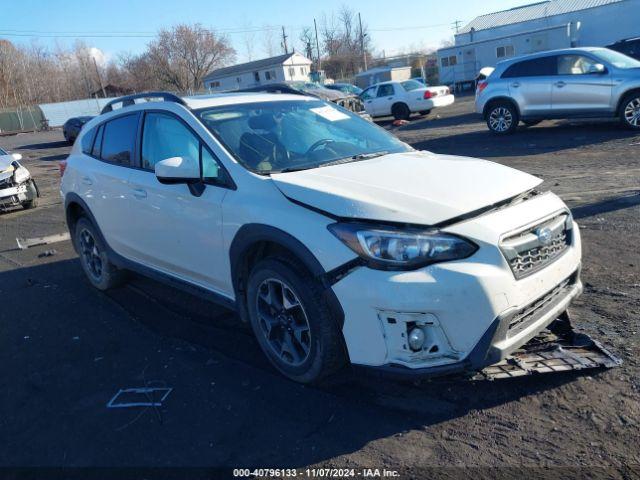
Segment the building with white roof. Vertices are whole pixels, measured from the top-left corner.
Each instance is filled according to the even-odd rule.
[[[205,88],[211,91],[217,91],[234,90],[272,83],[280,83],[286,81],[308,81],[311,68],[312,61],[298,53],[294,52],[277,56],[218,69],[211,72],[204,77],[203,82]]]
[[[438,65],[441,83],[461,85],[473,82],[480,69],[484,67],[494,66],[499,61],[515,56],[560,48],[594,46],[605,46],[625,38],[640,36],[640,0],[548,0],[541,2],[479,16],[459,30],[455,37],[455,45],[438,50]]]

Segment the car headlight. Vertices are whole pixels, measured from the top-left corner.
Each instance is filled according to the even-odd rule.
[[[366,261],[371,268],[386,270],[411,270],[439,262],[463,259],[472,255],[479,247],[470,241],[458,236],[433,230],[406,229],[383,226],[375,226],[358,223],[336,223],[328,226],[329,230],[339,239]]]
[[[18,166],[15,170],[13,175],[14,177],[14,182],[17,184],[21,184],[28,180],[30,178],[30,174],[28,170],[22,166]]]

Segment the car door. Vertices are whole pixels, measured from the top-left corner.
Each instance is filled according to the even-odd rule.
[[[135,246],[134,259],[138,262],[186,281],[219,292],[224,292],[224,286],[228,284],[223,274],[223,267],[227,261],[223,256],[228,255],[222,244],[222,203],[228,190],[228,175],[206,145],[189,124],[172,113],[165,111],[149,111],[144,114],[141,131],[139,168],[132,172],[130,179],[131,203],[129,218],[129,229]],[[200,163],[205,189],[198,197],[186,184],[162,184],[155,176],[154,167],[157,162],[172,157],[182,157],[188,161]]]
[[[373,117],[375,115],[374,110],[374,102],[377,89],[377,86],[373,86],[366,89],[362,92],[360,96],[364,103],[366,112]]]
[[[600,71],[595,71],[596,65],[602,65],[598,60],[583,54],[568,54],[557,56],[557,74],[552,89],[552,105],[554,113],[560,115],[575,115],[604,113],[611,110],[612,81],[610,72],[605,68]]]
[[[555,62],[554,57],[540,57],[515,63],[506,69],[501,78],[506,79],[510,95],[518,104],[521,116],[526,117],[546,116],[550,114],[552,107],[551,93],[552,85],[555,79]]]
[[[127,226],[129,215],[129,206],[130,190],[128,180],[132,171],[139,117],[139,113],[135,112],[113,118],[97,127],[92,147],[84,146],[84,155],[88,155],[79,180],[78,193],[88,206],[109,246],[121,255],[128,256],[130,248]]]
[[[391,115],[391,107],[397,100],[396,96],[397,92],[393,84],[387,83],[378,86],[376,96],[373,100],[373,109],[376,116],[386,116]]]

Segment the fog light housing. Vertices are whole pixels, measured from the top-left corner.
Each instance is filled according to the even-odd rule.
[[[415,327],[409,332],[408,339],[409,346],[412,351],[418,351],[422,350],[425,340],[425,335],[424,331],[420,328]]]

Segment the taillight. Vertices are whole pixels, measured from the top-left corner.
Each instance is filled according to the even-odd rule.
[[[60,162],[59,163],[59,167],[60,177],[63,177],[64,174],[67,166],[67,162],[68,161],[64,160]]]
[[[477,87],[476,94],[480,94],[488,85],[488,82],[484,81],[480,81],[482,82],[478,82]]]
[[[425,90],[423,98],[425,99],[429,99],[434,97],[437,96],[437,92],[433,92],[429,90]]]

